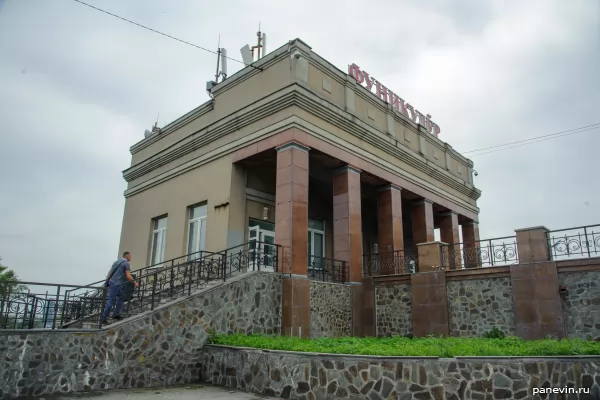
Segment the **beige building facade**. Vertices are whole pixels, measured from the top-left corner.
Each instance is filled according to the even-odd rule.
[[[417,258],[417,244],[434,241],[434,228],[439,228],[442,242],[458,243],[461,228],[464,243],[478,240],[478,199],[482,193],[473,186],[473,163],[429,131],[356,81],[355,77],[333,66],[297,38],[221,82],[212,89],[212,99],[131,147],[132,163],[123,173],[128,185],[119,252],[133,252],[132,270],[200,251],[216,252],[257,239],[289,247],[293,253],[292,269],[302,276],[312,256],[344,260],[357,281],[364,255],[374,252],[401,251],[407,257]]]

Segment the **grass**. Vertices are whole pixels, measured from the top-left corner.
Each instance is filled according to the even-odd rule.
[[[445,358],[457,356],[563,356],[600,355],[600,342],[571,339],[556,340],[552,339],[529,341],[511,337],[493,339],[489,338],[416,338],[412,339],[402,337],[380,338],[356,338],[352,337],[338,338],[302,339],[295,337],[249,335],[213,335],[210,342],[216,344],[263,349],[325,353],[387,356],[435,356]]]

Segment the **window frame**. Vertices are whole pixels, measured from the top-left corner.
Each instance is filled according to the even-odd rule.
[[[150,265],[157,265],[163,263],[165,255],[166,249],[166,245],[168,225],[168,215],[165,215],[153,218],[152,219],[151,243],[150,252]],[[158,228],[159,221],[165,220],[165,226],[162,228]],[[156,255],[158,251],[160,260],[156,262]],[[157,240],[160,244],[160,249],[157,248]]]
[[[200,252],[206,251],[206,234],[207,230],[206,227],[207,221],[208,207],[206,202],[202,202],[188,207],[188,218],[186,248],[187,261],[192,260],[191,254],[196,254]],[[197,232],[194,232],[197,234],[196,243],[190,243],[190,236],[192,233],[191,225],[196,222],[198,223]],[[203,215],[192,218],[192,210],[204,207],[205,211]],[[198,247],[194,252],[190,247],[191,244]]]
[[[314,228],[308,228],[309,239],[308,248],[309,266],[313,261],[313,257],[319,257],[323,259],[326,257],[326,246],[325,248],[326,240],[326,221],[324,220],[313,218],[309,218],[309,220],[318,221],[322,223],[322,230]],[[322,242],[321,247],[322,251],[322,255],[318,256],[314,254],[315,246],[314,246],[316,238],[315,234],[322,234]],[[321,268],[317,267],[317,269],[322,269],[323,267],[321,264]]]

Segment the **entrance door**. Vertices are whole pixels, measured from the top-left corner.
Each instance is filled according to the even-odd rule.
[[[249,227],[249,254],[250,258],[249,262],[250,270],[256,270],[260,267],[260,270],[274,272],[275,250],[274,240],[275,234],[272,230],[262,229],[259,224]]]

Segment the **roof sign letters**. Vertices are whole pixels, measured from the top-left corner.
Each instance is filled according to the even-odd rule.
[[[440,132],[440,127],[430,119],[432,117],[428,114],[424,115],[397,95],[387,88],[374,78],[369,75],[366,71],[362,70],[355,64],[351,64],[349,68],[348,74],[354,78],[358,83],[365,86],[367,90],[372,91],[375,87],[375,94],[386,103],[391,104],[394,108],[405,116],[410,120],[422,126],[430,133],[438,137]]]

